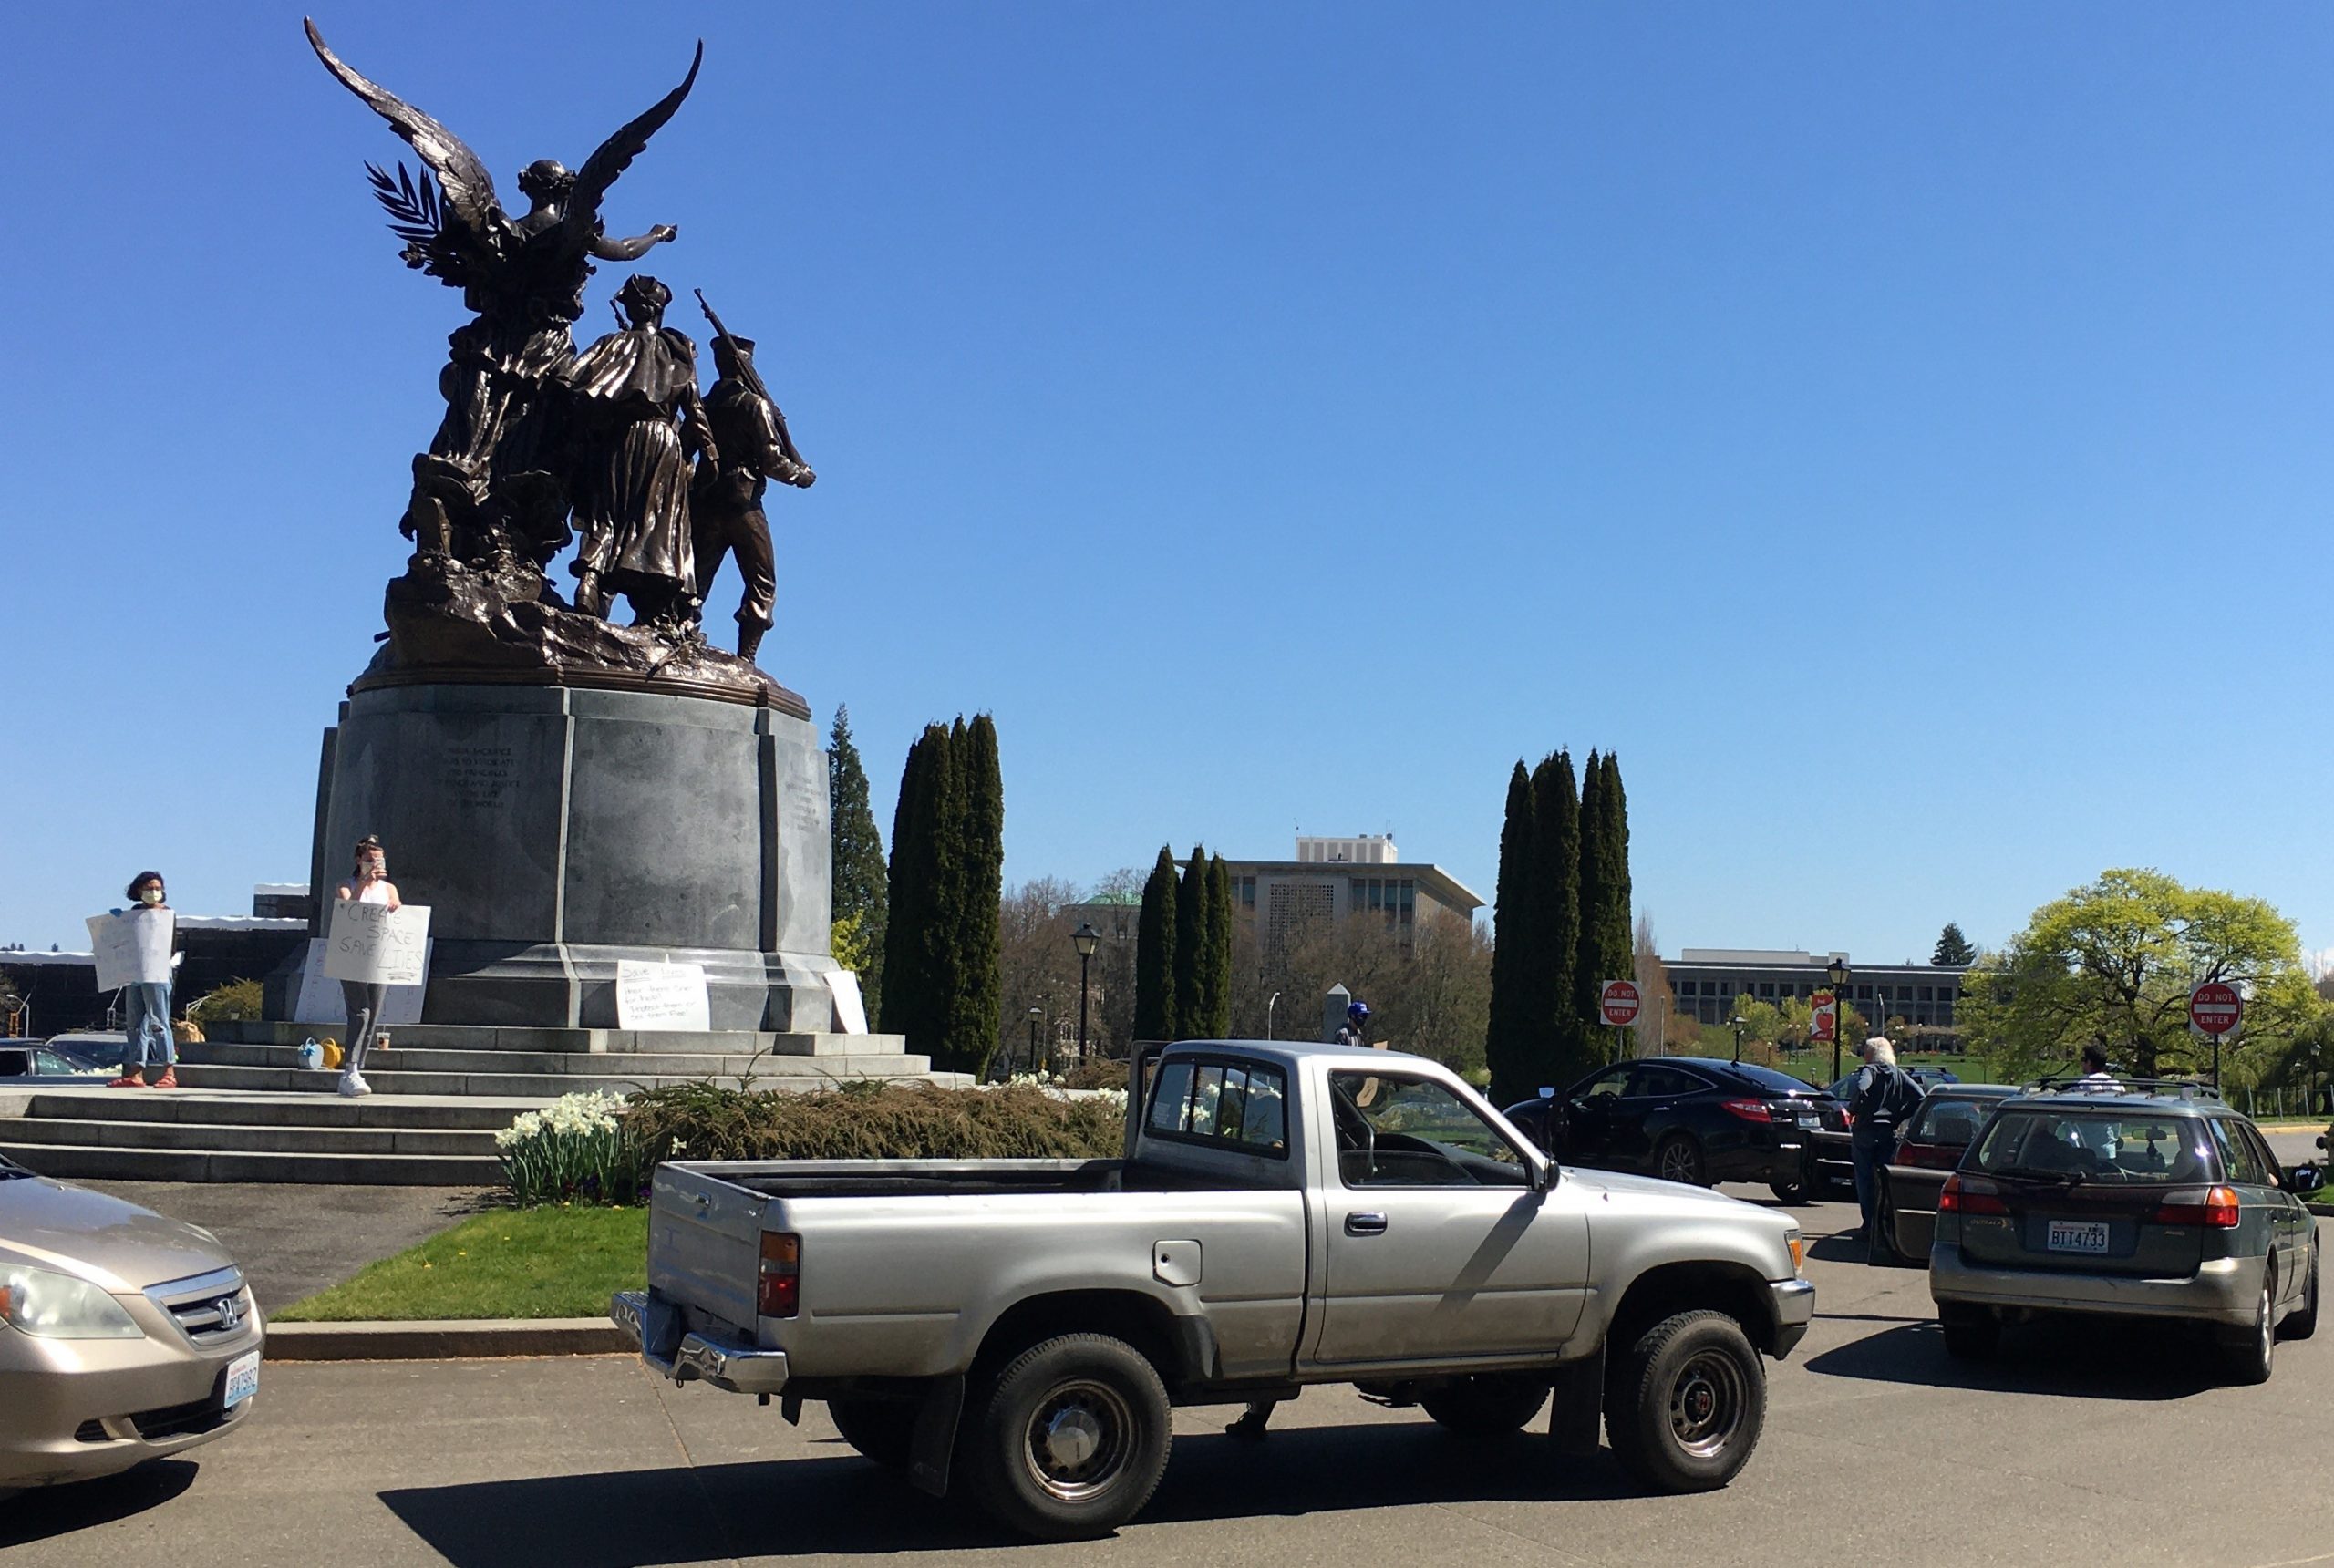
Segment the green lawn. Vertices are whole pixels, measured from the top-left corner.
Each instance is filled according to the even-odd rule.
[[[646,1209],[548,1206],[481,1213],[408,1251],[370,1264],[354,1277],[272,1315],[279,1323],[603,1316],[614,1290],[644,1287],[648,1224]]]

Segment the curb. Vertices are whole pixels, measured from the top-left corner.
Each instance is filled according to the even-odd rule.
[[[623,1331],[606,1318],[584,1317],[535,1320],[469,1320],[270,1324],[266,1331],[264,1358],[270,1362],[386,1361],[635,1354],[637,1346]]]

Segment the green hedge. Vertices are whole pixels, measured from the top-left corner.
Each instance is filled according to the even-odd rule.
[[[826,1092],[753,1091],[696,1083],[636,1093],[625,1116],[626,1130],[655,1160],[1106,1158],[1122,1152],[1124,1109],[1120,1096],[1061,1099],[1030,1088],[945,1090],[905,1085],[853,1085]]]

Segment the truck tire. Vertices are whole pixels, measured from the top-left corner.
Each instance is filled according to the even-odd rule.
[[[910,1462],[919,1406],[910,1401],[834,1399],[828,1401],[828,1415],[842,1439],[861,1455],[890,1470],[905,1471]]]
[[[1655,1490],[1674,1494],[1715,1490],[1728,1484],[1747,1462],[1762,1432],[1766,1401],[1766,1380],[1759,1354],[1734,1318],[1712,1309],[1680,1313],[1654,1325],[1616,1360],[1607,1387],[1606,1432],[1616,1458],[1632,1478]]]
[[[1163,1473],[1171,1447],[1171,1406],[1165,1390],[1152,1365],[1132,1346],[1115,1337],[1082,1332],[1048,1339],[1018,1355],[997,1374],[967,1422],[964,1461],[979,1503],[1005,1526],[1038,1540],[1067,1541],[1106,1536],[1145,1506]]]
[[[1422,1393],[1418,1400],[1422,1409],[1438,1424],[1457,1433],[1489,1438],[1515,1432],[1529,1423],[1549,1398],[1551,1387],[1547,1376],[1484,1375],[1463,1377],[1432,1393]]]
[[[1950,1302],[1936,1305],[1946,1350],[1956,1359],[1979,1361],[1990,1359],[1999,1351],[2001,1322],[1989,1308]]]

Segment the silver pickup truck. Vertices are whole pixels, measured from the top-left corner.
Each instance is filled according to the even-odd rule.
[[[934,1494],[966,1491],[1007,1526],[1045,1540],[1106,1534],[1146,1504],[1168,1462],[1171,1406],[1288,1400],[1305,1385],[1345,1383],[1468,1434],[1513,1433],[1555,1395],[1550,1430],[1564,1452],[1593,1453],[1600,1418],[1618,1461],[1645,1485],[1675,1492],[1723,1487],[1750,1458],[1764,1422],[1766,1356],[1784,1357],[1804,1335],[1813,1309],[1800,1233],[1784,1215],[1688,1186],[1551,1164],[1463,1082],[1436,1062],[1394,1052],[1261,1042],[1185,1042],[1144,1053],[1132,1066],[1125,1158],[1091,1161],[682,1162],[659,1167],[653,1186],[647,1291],[617,1295],[611,1312],[663,1376],[781,1400],[788,1418],[820,1399],[847,1442]]]

